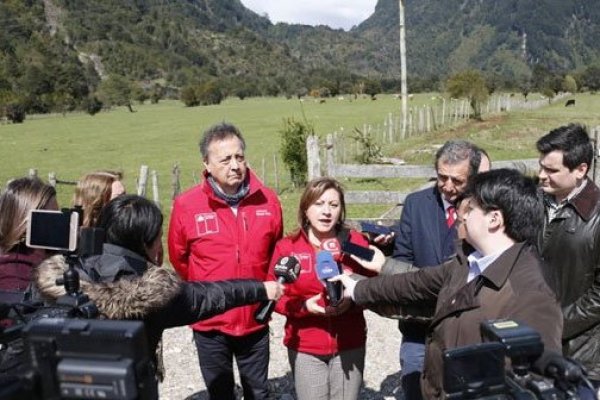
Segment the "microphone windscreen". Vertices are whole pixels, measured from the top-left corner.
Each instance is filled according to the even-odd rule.
[[[274,275],[279,278],[283,278],[284,282],[291,283],[295,281],[299,277],[301,267],[299,262],[297,258],[293,256],[284,256],[279,259],[274,267]]]
[[[332,277],[339,275],[340,273],[338,265],[334,259],[332,253],[328,251],[321,251],[317,253],[317,262],[316,269],[317,275],[319,279],[324,281]]]

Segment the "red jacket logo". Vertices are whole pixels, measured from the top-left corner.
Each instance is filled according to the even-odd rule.
[[[219,229],[217,215],[216,213],[204,213],[200,214],[195,214],[195,222],[197,234],[199,236],[203,236],[209,234],[214,234],[219,232]]]

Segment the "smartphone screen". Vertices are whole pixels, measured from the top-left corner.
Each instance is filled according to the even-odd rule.
[[[78,223],[79,216],[77,212],[68,213],[64,213],[60,211],[42,210],[31,210],[28,222],[26,241],[26,246],[34,248],[39,248],[55,250],[74,251],[77,245]]]

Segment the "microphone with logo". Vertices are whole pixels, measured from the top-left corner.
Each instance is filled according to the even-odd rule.
[[[292,283],[298,278],[300,271],[300,264],[297,258],[290,256],[280,257],[274,268],[274,275],[276,276],[279,283]],[[259,323],[266,323],[270,318],[275,306],[276,302],[275,300],[271,300],[263,303],[257,310],[254,315],[255,320]]]
[[[331,239],[321,244],[321,248],[325,248],[327,250],[322,250],[317,253],[317,261],[316,270],[318,278],[325,284],[330,305],[336,307],[342,299],[342,287],[341,282],[330,282],[329,279],[340,274],[340,269],[334,257],[335,251],[329,251],[334,250],[336,245],[339,250],[339,242],[335,239]],[[337,251],[338,258],[341,252]]]

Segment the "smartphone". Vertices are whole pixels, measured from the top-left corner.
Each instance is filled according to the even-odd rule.
[[[77,243],[79,224],[79,213],[73,211],[67,212],[48,210],[31,210],[29,214],[26,237],[26,246],[33,248],[39,248],[52,250],[73,251],[77,248]]]
[[[361,224],[361,231],[363,232],[370,233],[378,235],[387,235],[391,233],[391,228],[390,228],[386,226],[369,223],[363,222]]]
[[[367,261],[372,261],[374,256],[375,251],[369,248],[357,245],[349,241],[344,241],[341,247],[343,252],[354,255]]]

